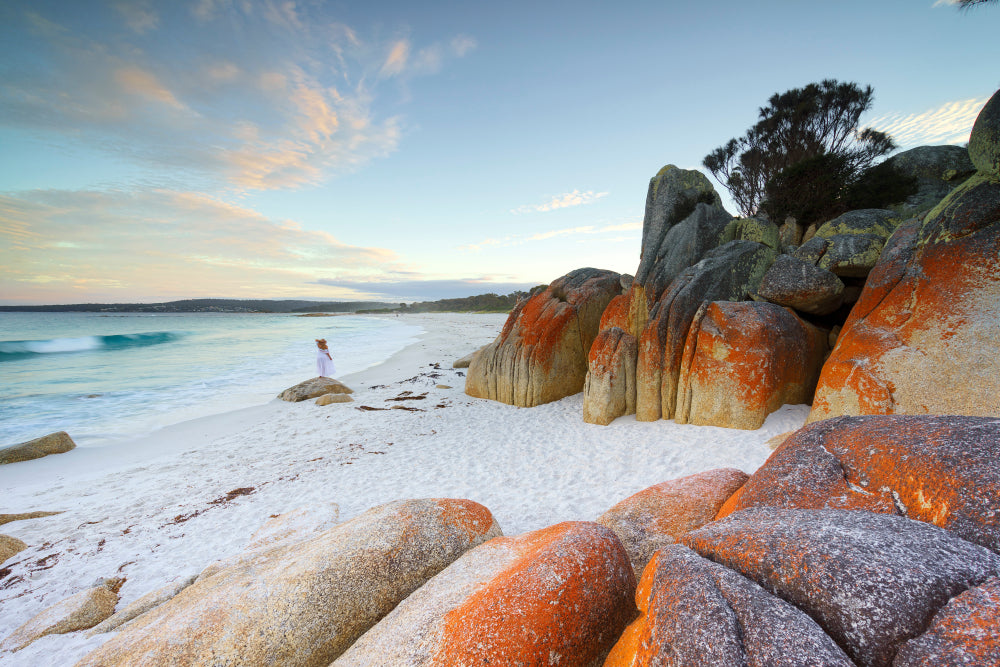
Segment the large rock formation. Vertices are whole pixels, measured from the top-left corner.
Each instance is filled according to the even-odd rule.
[[[894,155],[886,161],[898,173],[916,180],[917,190],[897,207],[906,217],[921,216],[935,206],[955,188],[976,171],[967,149],[960,146],[946,145],[942,146],[924,146],[911,149]]]
[[[605,662],[605,667],[630,667],[664,665],[696,665],[706,667],[731,667],[737,665],[761,665],[792,667],[804,665],[822,665],[832,667],[854,667],[853,663],[815,621],[794,606],[773,595],[746,577],[701,557],[686,547],[674,544],[658,552],[645,570],[635,596],[641,617],[629,626]]]
[[[1000,121],[1000,92],[982,110],[970,137],[970,155],[979,171],[956,189],[920,222],[905,223],[893,234],[842,331],[821,376],[809,421],[841,415],[876,414],[952,414],[1000,416],[1000,356],[995,353],[996,341],[1000,339],[1000,174],[987,156],[1000,151],[996,129]]]
[[[62,634],[90,628],[112,615],[118,600],[118,592],[125,580],[121,578],[112,578],[99,580],[93,587],[80,592],[44,610],[26,622],[0,643],[0,651],[18,651],[41,637],[54,634]]]
[[[317,667],[327,665],[402,600],[470,548],[501,534],[488,509],[468,500],[432,499],[399,501],[380,506],[305,541],[282,542],[250,559],[203,577],[170,600],[133,621],[123,631],[83,659],[78,665],[221,664],[292,664]]]
[[[679,376],[677,405],[674,417],[676,422],[754,430],[762,426],[767,416],[785,404],[809,403],[827,350],[827,333],[807,323],[787,309],[769,303],[716,301],[702,305],[690,324]]]
[[[499,337],[475,355],[467,372],[465,390],[469,396],[494,400],[521,407],[531,407],[557,400],[579,392],[583,389],[587,368],[587,355],[598,332],[602,313],[614,297],[621,293],[621,277],[618,273],[590,268],[574,270],[550,284],[547,289],[518,304],[510,314]]]
[[[60,431],[28,441],[6,447],[0,448],[0,465],[36,459],[53,454],[64,453],[73,449],[77,446],[66,432]]]
[[[497,538],[472,550],[405,600],[334,663],[338,667],[380,665],[590,665],[603,658],[635,612],[631,600],[636,583],[623,548],[612,531],[591,522],[569,522],[510,538]]]
[[[791,510],[771,508],[756,508],[742,511],[686,534],[680,541],[704,557],[736,571],[805,612],[817,622],[860,667],[887,667],[902,644],[924,631],[929,620],[955,596],[1000,574],[1000,556],[984,548],[971,544],[936,526],[891,515],[841,510]]]
[[[618,416],[635,413],[636,393],[635,375],[637,359],[637,345],[634,337],[619,327],[612,327],[601,331],[591,347],[588,357],[589,371],[586,375],[583,394],[583,418],[585,422],[604,425],[611,423]]]
[[[787,438],[740,490],[725,503],[717,518],[751,507],[863,509],[876,512],[896,514],[938,525],[969,541],[1000,552],[1000,421],[977,416],[884,416],[840,417],[809,425]]]
[[[820,226],[815,235],[792,253],[796,257],[842,277],[866,277],[876,264],[886,242],[901,221],[898,215],[891,210],[875,209],[863,209],[848,212]]]
[[[613,530],[618,536],[627,552],[637,577],[641,576],[644,569],[655,552],[666,545],[672,544],[684,534],[713,520],[723,503],[744,484],[748,477],[744,472],[731,468],[722,468],[699,473],[661,483],[645,489],[616,504],[596,520]]]

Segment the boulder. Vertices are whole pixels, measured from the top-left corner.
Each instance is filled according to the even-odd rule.
[[[113,614],[118,598],[118,591],[124,582],[123,578],[101,579],[95,586],[71,596],[37,614],[17,629],[0,644],[0,650],[14,652],[22,649],[41,637],[53,634],[63,634],[93,627]]]
[[[197,577],[193,575],[188,577],[179,578],[158,589],[152,591],[142,596],[93,627],[87,635],[92,636],[116,630],[123,625],[171,599],[194,582]]]
[[[733,240],[748,240],[757,242],[767,246],[776,251],[781,251],[781,233],[777,225],[770,221],[754,218],[738,218],[728,222],[721,235],[717,245],[723,245]]]
[[[578,393],[583,389],[587,368],[587,355],[598,332],[601,315],[611,300],[621,292],[620,274],[611,271],[586,268],[575,270],[550,284],[547,289],[518,304],[510,314],[499,336],[474,357],[466,375],[465,391],[470,396],[494,400],[521,407],[531,407],[557,400]]]
[[[764,275],[758,292],[759,297],[776,304],[790,307],[802,312],[817,315],[826,315],[838,309],[843,302],[845,284],[834,273],[791,255],[784,254],[778,256],[774,263]]]
[[[976,171],[967,149],[960,146],[945,145],[943,146],[922,146],[898,153],[886,161],[897,172],[916,180],[917,190],[896,208],[908,216],[921,216],[935,206],[955,188]]]
[[[291,664],[320,667],[328,664],[402,600],[470,548],[501,533],[488,509],[470,501],[443,499],[396,501],[373,509],[304,541],[282,542],[249,560],[202,578],[165,603],[134,620],[117,635],[84,658],[78,665],[219,664]]]
[[[76,444],[66,432],[60,431],[36,439],[5,447],[0,449],[0,465],[35,459],[54,454],[67,452],[75,448]]]
[[[246,550],[268,547],[291,540],[301,540],[334,527],[339,521],[340,508],[338,504],[333,502],[322,502],[269,517],[251,537],[247,545]]]
[[[279,399],[290,402],[297,402],[315,398],[328,394],[350,394],[354,391],[336,379],[320,376],[303,382],[285,390],[278,395]]]
[[[893,234],[841,333],[821,376],[809,422],[840,415],[877,414],[952,414],[1000,416],[1000,355],[995,354],[995,342],[1000,339],[1000,178],[979,172],[960,185],[920,222],[912,221],[900,226]],[[973,138],[977,137],[978,122],[973,129]]]
[[[685,546],[671,545],[658,552],[645,570],[635,596],[641,616],[629,626],[605,662],[605,667],[632,667],[638,665],[696,665],[706,667],[731,667],[737,665],[760,665],[796,667],[810,665],[853,667],[853,663],[815,621],[794,606],[776,597],[740,574],[702,558]]]
[[[612,531],[591,522],[568,522],[510,538],[497,538],[472,550],[406,599],[334,663],[338,667],[369,665],[597,665],[633,616],[632,597],[636,583],[624,549]]]
[[[981,174],[994,180],[1000,178],[1000,91],[997,91],[985,105],[978,116],[971,133],[968,148],[969,156],[975,167]]]
[[[11,536],[0,534],[0,565],[29,546],[26,543],[19,539]]]
[[[316,399],[315,404],[319,406],[326,406],[334,404],[353,402],[353,398],[347,394],[328,393],[323,395]]]
[[[856,417],[839,417],[811,424],[791,435],[723,506],[717,518],[751,507],[864,509],[869,511],[896,514],[944,527],[963,539],[1000,552],[1000,421],[980,417],[880,415]]]
[[[654,553],[663,547],[674,543],[682,535],[713,520],[723,503],[744,484],[748,477],[744,472],[731,468],[722,468],[699,473],[661,483],[643,490],[618,503],[598,518],[597,522],[613,530],[622,542],[637,577],[642,575],[644,569]]]
[[[480,348],[458,359],[453,362],[453,368],[458,369],[469,368],[473,358],[483,350],[486,346]]]
[[[717,301],[703,304],[690,323],[680,368],[674,417],[676,422],[754,430],[762,426],[767,416],[785,404],[806,404],[810,402],[827,350],[827,333],[803,321],[791,311],[771,303]]]
[[[636,338],[616,326],[601,331],[592,345],[588,357],[588,368],[583,393],[583,420],[588,423],[607,425],[620,416],[635,413],[636,390],[635,375],[637,356]]]
[[[953,597],[1000,574],[1000,556],[935,526],[896,516],[858,511],[755,508],[738,512],[689,533],[680,541],[706,558],[736,571],[810,615],[859,666],[888,666],[901,644],[923,631],[931,617]]]
[[[842,277],[865,277],[875,265],[887,240],[901,221],[897,213],[887,209],[863,209],[848,212],[819,227],[815,235],[791,254],[796,257]]]
[[[671,419],[674,415],[681,360],[689,328],[696,313],[704,301],[743,300],[758,289],[763,276],[778,254],[770,248],[752,241],[736,240],[709,251],[701,261],[681,272],[649,312],[649,319],[639,339],[636,381],[637,391],[636,414],[639,421],[654,421],[660,418]]]
[[[1000,637],[998,613],[1000,609],[1000,579],[992,578],[981,586],[967,590],[951,600],[935,615],[926,631],[921,635],[905,643],[899,650],[893,663],[894,667],[955,667],[971,665],[1000,665]]]

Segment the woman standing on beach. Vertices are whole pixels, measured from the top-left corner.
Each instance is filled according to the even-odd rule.
[[[331,377],[335,374],[336,370],[325,339],[316,339],[317,349],[317,368],[318,376],[323,377]]]

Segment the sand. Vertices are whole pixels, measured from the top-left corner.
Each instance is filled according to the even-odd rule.
[[[0,566],[11,571],[0,579],[0,640],[42,610],[108,576],[126,576],[119,608],[178,577],[196,574],[213,561],[240,552],[267,517],[295,509],[337,503],[343,521],[381,503],[401,498],[448,497],[473,499],[491,509],[507,536],[570,520],[593,520],[618,501],[655,483],[718,467],[734,467],[753,473],[770,454],[767,439],[802,426],[808,406],[784,406],[754,432],[620,418],[606,428],[582,422],[582,394],[528,410],[465,396],[464,371],[452,369],[452,362],[496,338],[506,315],[430,314],[406,316],[425,330],[418,341],[379,366],[340,379],[355,390],[354,402],[320,407],[310,401],[294,404],[279,401],[171,426],[148,437],[106,447],[79,448],[65,454],[0,467],[0,513],[61,510],[62,514],[6,524],[0,531],[23,540],[30,547]],[[18,653],[0,653],[0,665],[71,664],[112,635],[88,639],[78,634],[44,637]],[[418,400],[391,400],[422,395]]]

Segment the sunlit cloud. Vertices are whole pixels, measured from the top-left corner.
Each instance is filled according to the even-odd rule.
[[[642,231],[642,222],[635,223],[624,223],[599,227],[589,226],[582,226],[552,230],[526,235],[511,235],[501,238],[489,238],[479,242],[460,246],[459,250],[465,252],[478,252],[489,247],[507,247],[548,240],[555,238],[580,237],[594,237],[598,240],[638,240],[635,236],[620,236],[611,237],[602,235],[625,231]]]
[[[941,106],[918,113],[908,114],[888,114],[872,119],[868,126],[889,134],[902,149],[911,148],[924,145],[962,144],[968,141],[971,129],[978,115],[988,98],[982,97],[945,103]]]
[[[270,190],[305,187],[357,169],[398,149],[405,120],[396,110],[391,116],[378,111],[385,96],[409,97],[409,90],[393,80],[439,72],[450,58],[460,57],[474,48],[474,39],[461,36],[452,45],[411,43],[410,39],[365,38],[351,27],[328,19],[322,5],[282,0],[199,0],[180,12],[146,1],[96,5],[92,23],[60,25],[68,16],[31,7],[28,0],[14,0],[15,9],[8,13],[35,45],[36,52],[5,72],[0,92],[0,126],[25,130],[60,143],[100,150],[152,170],[167,167],[172,180],[203,187]],[[178,50],[174,36],[185,34],[185,49]]]
[[[5,269],[0,279],[0,293],[24,301],[67,301],[72,293],[95,289],[87,298],[98,300],[142,299],[198,296],[232,296],[329,295],[315,286],[318,279],[344,276],[368,279],[399,267],[399,258],[388,249],[347,245],[325,231],[305,229],[293,221],[276,221],[240,206],[195,193],[158,190],[116,191],[67,191],[45,190],[0,197],[0,261]]]
[[[358,280],[324,279],[318,280],[317,284],[351,290],[358,294],[358,298],[369,299],[383,299],[393,301],[424,301],[473,296],[491,293],[503,295],[518,291],[527,291],[536,285],[531,283],[512,281],[507,276],[480,276],[463,279],[428,279],[416,278],[400,280],[391,277],[381,280]]]
[[[599,199],[607,196],[609,192],[599,192],[574,190],[574,191],[553,197],[548,201],[544,203],[535,205],[523,205],[511,210],[511,213],[520,214],[535,212],[545,212],[565,208],[589,204],[593,203]]]

